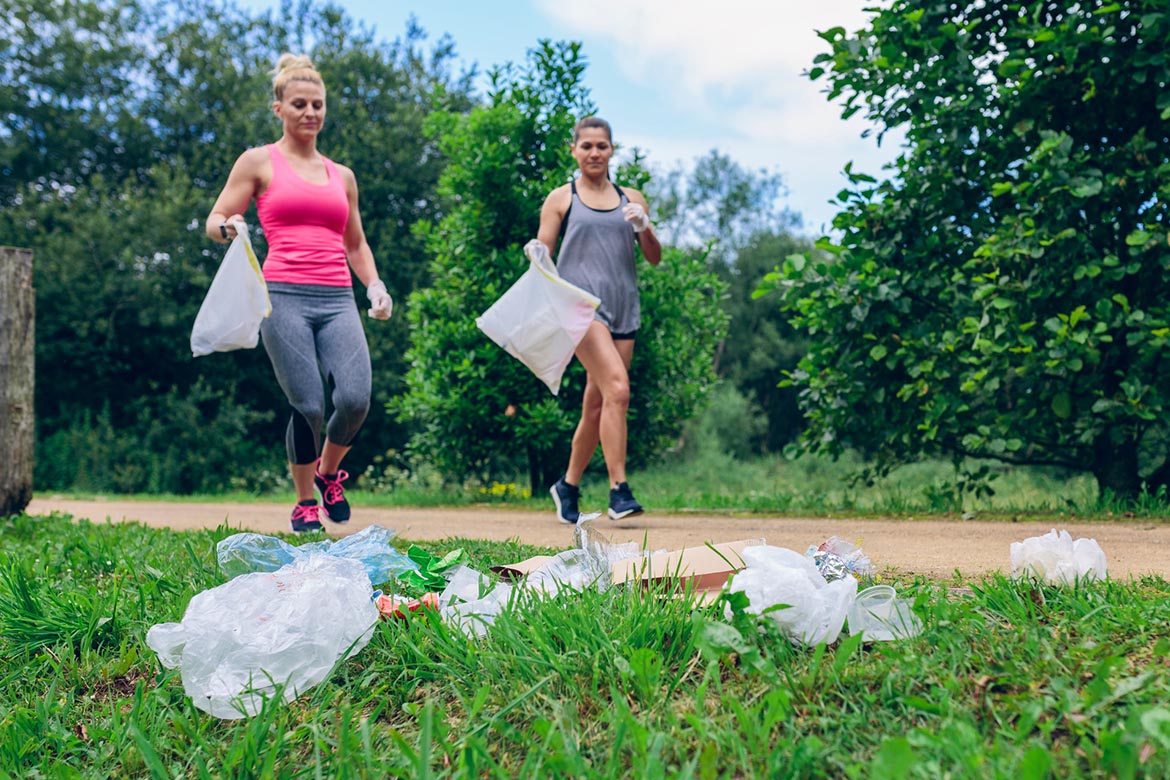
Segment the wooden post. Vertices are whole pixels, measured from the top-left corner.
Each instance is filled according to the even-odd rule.
[[[32,282],[33,252],[27,249],[0,246],[0,518],[22,513],[32,499],[34,439],[34,343],[35,297]]]

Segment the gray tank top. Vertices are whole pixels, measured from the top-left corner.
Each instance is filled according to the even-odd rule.
[[[640,306],[637,284],[634,243],[636,235],[631,224],[626,222],[621,210],[630,201],[620,188],[614,185],[620,197],[619,206],[610,210],[594,210],[581,201],[573,181],[570,207],[565,216],[564,234],[557,259],[558,271],[563,278],[597,296],[601,301],[594,317],[615,333],[632,333],[640,327]]]

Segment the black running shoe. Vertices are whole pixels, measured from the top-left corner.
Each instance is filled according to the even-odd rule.
[[[551,486],[550,493],[556,506],[557,518],[560,522],[568,524],[576,524],[580,516],[579,507],[580,490],[579,486],[570,485],[562,478]]]
[[[628,517],[640,515],[644,512],[644,507],[634,498],[628,483],[622,482],[610,491],[608,515],[611,520],[618,520]]]
[[[309,499],[298,503],[294,508],[290,521],[290,528],[295,535],[309,532],[321,532],[323,528],[320,522],[320,508],[315,500]]]
[[[317,469],[314,478],[314,486],[320,498],[325,515],[330,521],[340,524],[348,522],[351,515],[350,507],[345,498],[344,490],[340,484],[350,476],[345,470],[339,470],[336,474],[328,475],[321,474]]]

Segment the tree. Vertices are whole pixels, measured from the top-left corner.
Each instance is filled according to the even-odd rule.
[[[515,281],[526,265],[521,246],[536,235],[541,205],[549,190],[569,180],[575,168],[567,146],[575,120],[594,110],[582,81],[585,63],[578,44],[541,42],[521,67],[508,66],[493,72],[488,104],[465,114],[437,113],[431,128],[448,163],[439,187],[451,209],[439,223],[422,226],[431,256],[432,288],[413,293],[408,304],[412,336],[407,392],[393,408],[419,428],[411,447],[454,479],[527,472],[533,491],[545,488],[563,468],[583,391],[583,371],[574,363],[557,399],[524,367],[479,332],[473,321]],[[711,355],[726,323],[717,307],[722,285],[705,269],[702,254],[668,250],[659,269],[640,268],[643,320],[631,374],[630,461],[649,458],[679,428],[713,380]],[[639,185],[642,181],[636,164],[619,177]]]
[[[878,470],[926,455],[991,458],[1017,464],[1050,464],[1093,473],[1101,489],[1130,498],[1148,485],[1170,484],[1169,441],[1165,435],[1170,389],[1167,217],[1170,180],[1170,17],[1162,0],[1097,0],[1076,4],[1039,1],[943,4],[918,0],[895,0],[852,36],[840,27],[821,33],[833,51],[818,56],[809,77],[828,79],[830,99],[843,99],[844,117],[863,111],[883,134],[894,127],[906,132],[905,144],[882,182],[847,168],[851,185],[838,196],[841,210],[832,223],[842,238],[820,242],[832,260],[788,259],[766,286],[779,288],[784,308],[815,340],[793,378],[809,417],[802,449],[836,454],[853,447],[872,457]]]
[[[778,386],[778,377],[794,368],[807,350],[807,336],[793,327],[771,299],[752,295],[767,274],[790,254],[812,251],[812,241],[797,235],[801,217],[779,204],[785,189],[780,175],[763,169],[751,171],[715,149],[697,160],[690,172],[678,167],[651,182],[650,189],[661,236],[679,243],[706,244],[711,268],[726,284],[728,293],[722,306],[730,319],[726,338],[719,345],[716,357],[717,375],[730,382],[746,398],[745,407],[766,416],[766,429],[735,446],[739,453],[778,452],[802,431],[803,423],[794,388]]]

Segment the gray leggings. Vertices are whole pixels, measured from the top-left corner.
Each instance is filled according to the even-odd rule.
[[[334,409],[326,429],[327,440],[342,446],[351,445],[367,416],[371,394],[371,366],[368,348],[352,288],[282,283],[268,283],[272,314],[260,324],[263,343],[272,363],[277,380],[293,408],[286,434],[286,446],[290,463],[301,465],[315,463],[320,453],[320,437],[325,411],[325,384],[331,388]]]

